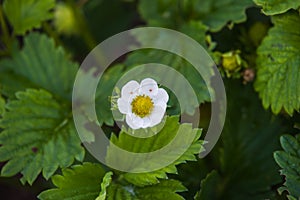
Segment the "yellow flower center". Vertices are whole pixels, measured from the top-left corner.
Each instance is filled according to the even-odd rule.
[[[148,96],[144,95],[140,95],[136,97],[135,97],[131,103],[132,108],[132,112],[138,116],[142,118],[148,115],[152,112],[154,105],[151,98]]]

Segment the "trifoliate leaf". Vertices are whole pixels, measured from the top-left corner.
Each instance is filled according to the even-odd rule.
[[[293,199],[293,196],[296,200],[300,195],[300,134],[295,137],[294,137],[290,135],[285,135],[281,136],[280,140],[282,147],[285,151],[276,151],[274,154],[275,161],[276,161],[278,165],[282,168],[281,173],[281,174],[285,176],[285,180],[284,187],[279,188],[279,192],[281,193],[286,190],[288,191],[290,195],[289,199]]]
[[[187,1],[175,0],[157,0],[153,1],[141,0],[139,6],[139,10],[142,17],[147,21],[148,25],[153,26],[160,26],[168,28],[176,28],[180,23],[191,20],[199,20],[209,27],[210,31],[218,31],[228,23],[228,22],[239,23],[246,21],[246,15],[245,10],[254,4],[251,0],[243,0],[239,1],[229,0],[206,0],[202,1],[194,0]]]
[[[291,9],[298,9],[300,6],[300,1],[298,0],[254,0],[254,1],[257,5],[262,7],[262,10],[264,14],[269,15],[273,15],[285,13],[287,11]]]
[[[48,190],[41,193],[38,198],[42,200],[73,199],[74,200],[95,200],[100,190],[100,184],[102,179],[106,189],[106,200],[137,200],[141,199],[146,200],[166,200],[164,199],[173,200],[182,200],[183,198],[175,192],[182,192],[187,190],[179,181],[173,180],[163,180],[158,184],[151,186],[144,187],[142,188],[130,185],[122,184],[110,180],[111,173],[110,172],[105,175],[105,172],[100,164],[85,163],[82,165],[78,165],[74,166],[70,169],[64,169],[62,175],[56,175],[52,177],[52,181],[57,188]]]
[[[109,186],[112,180],[112,177],[113,173],[111,172],[107,172],[109,173],[106,173],[101,184],[101,191],[99,195],[95,200],[105,200],[107,196],[107,191],[106,191],[108,186]]]
[[[104,169],[98,164],[88,163],[84,163],[81,165],[76,165],[69,169],[65,169],[62,171],[62,175],[56,175],[52,177],[52,183],[58,188],[47,190],[41,193],[38,197],[39,199],[44,200],[72,199],[73,200],[95,200],[100,191],[100,187],[101,181],[105,174]]]
[[[29,89],[24,92],[20,92],[16,93],[17,99],[9,102],[6,106],[7,110],[0,121],[0,127],[4,130],[0,135],[0,162],[8,161],[1,171],[1,176],[12,176],[20,172],[23,176],[22,181],[32,184],[39,174],[42,172],[44,177],[47,179],[52,176],[58,167],[64,168],[69,166],[76,160],[82,161],[84,154],[84,150],[77,134],[71,117],[71,113],[67,112],[69,108],[62,105],[55,100],[50,93],[43,90],[37,90]]]
[[[141,153],[152,152],[159,149],[163,147],[173,140],[176,134],[184,133],[185,137],[181,141],[185,140],[194,135],[197,135],[193,139],[193,143],[189,146],[187,150],[171,164],[158,170],[146,173],[126,173],[122,174],[122,177],[129,182],[135,185],[140,186],[151,185],[159,183],[161,181],[158,179],[167,179],[167,173],[171,173],[176,174],[177,172],[176,165],[183,163],[187,161],[195,161],[196,159],[195,154],[199,154],[202,147],[203,141],[199,140],[201,133],[201,129],[193,129],[190,124],[184,124],[180,125],[178,122],[178,117],[167,117],[164,127],[155,135],[151,137],[145,138],[140,138],[132,136],[127,132],[121,131],[118,138],[114,135],[112,135],[111,140],[114,144],[123,149],[130,152]],[[131,158],[126,159],[125,155],[117,155],[112,148],[109,147],[107,152],[107,161],[115,163],[115,164],[124,165],[124,163],[119,163],[125,159],[127,163],[131,164],[133,169],[139,169],[141,163],[135,163],[137,162],[129,159]],[[175,146],[169,154],[170,155],[160,155],[163,157],[160,159],[166,159],[167,156],[172,157],[176,151],[180,151]]]
[[[28,31],[34,28],[40,28],[41,24],[43,21],[51,19],[53,15],[50,11],[50,10],[54,8],[55,4],[55,0],[42,0],[44,1],[36,0],[5,0],[3,4],[3,8],[6,15],[9,21],[12,25],[15,33],[18,34],[22,35],[26,33]]]
[[[300,17],[298,13],[292,12],[288,13],[272,17],[272,22],[274,23],[274,27],[270,29],[268,36],[263,41],[257,52],[258,56],[257,61],[257,78],[255,84],[256,91],[258,91],[263,103],[264,108],[266,109],[270,106],[274,114],[278,114],[283,108],[291,116],[295,110],[299,110],[300,106],[300,67],[299,69],[300,61]]]
[[[67,99],[71,99],[71,94],[73,86],[74,79],[77,71],[78,65],[68,60],[66,55],[64,51],[61,47],[56,48],[53,40],[44,35],[36,33],[32,33],[25,37],[24,44],[24,48],[21,50],[13,53],[12,59],[6,60],[0,63],[1,67],[5,67],[14,72],[18,75],[28,79],[28,81],[36,85],[37,87],[46,89],[54,93],[54,94]]]

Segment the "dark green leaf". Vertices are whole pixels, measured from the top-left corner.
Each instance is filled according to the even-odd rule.
[[[12,54],[12,59],[2,61],[0,64],[1,66],[9,69],[16,73],[16,74],[25,78],[30,82],[36,85],[37,87],[46,89],[54,93],[54,94],[69,100],[71,99],[71,95],[74,79],[77,71],[78,65],[68,60],[66,55],[64,51],[61,47],[56,48],[53,40],[44,35],[37,33],[30,33],[25,39],[24,44],[24,48],[21,50],[16,52]]]
[[[291,9],[298,9],[300,5],[300,1],[298,0],[254,0],[255,3],[263,8],[262,10],[264,14],[268,15],[272,15],[281,14]]]
[[[257,52],[258,56],[257,61],[257,78],[255,84],[256,91],[258,91],[263,103],[264,108],[267,108],[271,106],[273,113],[278,114],[283,108],[291,116],[295,110],[299,110],[300,106],[300,82],[300,26],[299,28],[300,21],[300,17],[298,13],[294,12],[290,12],[288,13],[272,17],[272,22],[274,23],[274,27],[270,29],[268,36],[263,41]]]
[[[294,137],[290,135],[283,135],[280,139],[282,147],[285,151],[278,151],[274,153],[274,158],[278,165],[282,168],[281,173],[281,174],[285,176],[285,181],[284,186],[286,186],[279,189],[280,193],[281,193],[285,190],[287,190],[291,196],[290,197],[291,200],[293,196],[296,200],[300,195],[300,134],[295,137]]]
[[[139,6],[139,10],[143,18],[147,21],[149,26],[160,26],[168,28],[176,28],[181,23],[192,20],[199,20],[209,27],[210,30],[214,31],[218,31],[222,29],[228,22],[239,23],[246,21],[246,15],[245,11],[248,7],[253,6],[253,2],[250,0],[243,0],[239,1],[229,0],[205,0],[201,1],[195,0],[186,1],[178,0],[157,0],[153,1],[141,0]]]
[[[27,1],[21,0],[5,0],[3,4],[4,11],[6,15],[13,27],[16,34],[20,34],[23,35],[28,31],[34,28],[40,28],[41,24],[43,21],[51,19],[53,15],[50,11],[50,10],[54,8],[55,4],[55,0],[25,0]]]
[[[52,176],[58,167],[64,168],[69,166],[74,162],[74,158],[82,162],[84,155],[84,150],[81,146],[81,143],[75,129],[70,113],[64,112],[70,108],[66,108],[55,100],[50,93],[43,90],[37,90],[29,89],[24,92],[17,92],[17,100],[10,101],[6,106],[7,110],[4,114],[0,122],[0,126],[4,129],[0,136],[0,161],[8,161],[6,165],[2,168],[1,176],[12,176],[20,172],[23,174],[22,182],[28,181],[31,185],[40,173],[43,172],[43,176],[47,179]]]

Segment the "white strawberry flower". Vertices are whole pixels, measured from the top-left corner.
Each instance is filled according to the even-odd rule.
[[[130,81],[124,85],[121,91],[121,97],[117,100],[118,108],[121,113],[126,115],[126,123],[133,129],[145,128],[152,127],[160,123],[164,116],[167,107],[167,103],[169,99],[168,93],[163,89],[158,87],[157,82],[151,78],[147,78],[142,80],[140,84],[136,81]]]

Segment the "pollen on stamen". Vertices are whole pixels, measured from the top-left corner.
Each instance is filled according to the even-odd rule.
[[[150,115],[153,109],[154,105],[151,98],[148,96],[144,95],[140,95],[136,97],[135,97],[131,103],[132,109],[132,113],[133,113],[142,118],[147,116]]]

